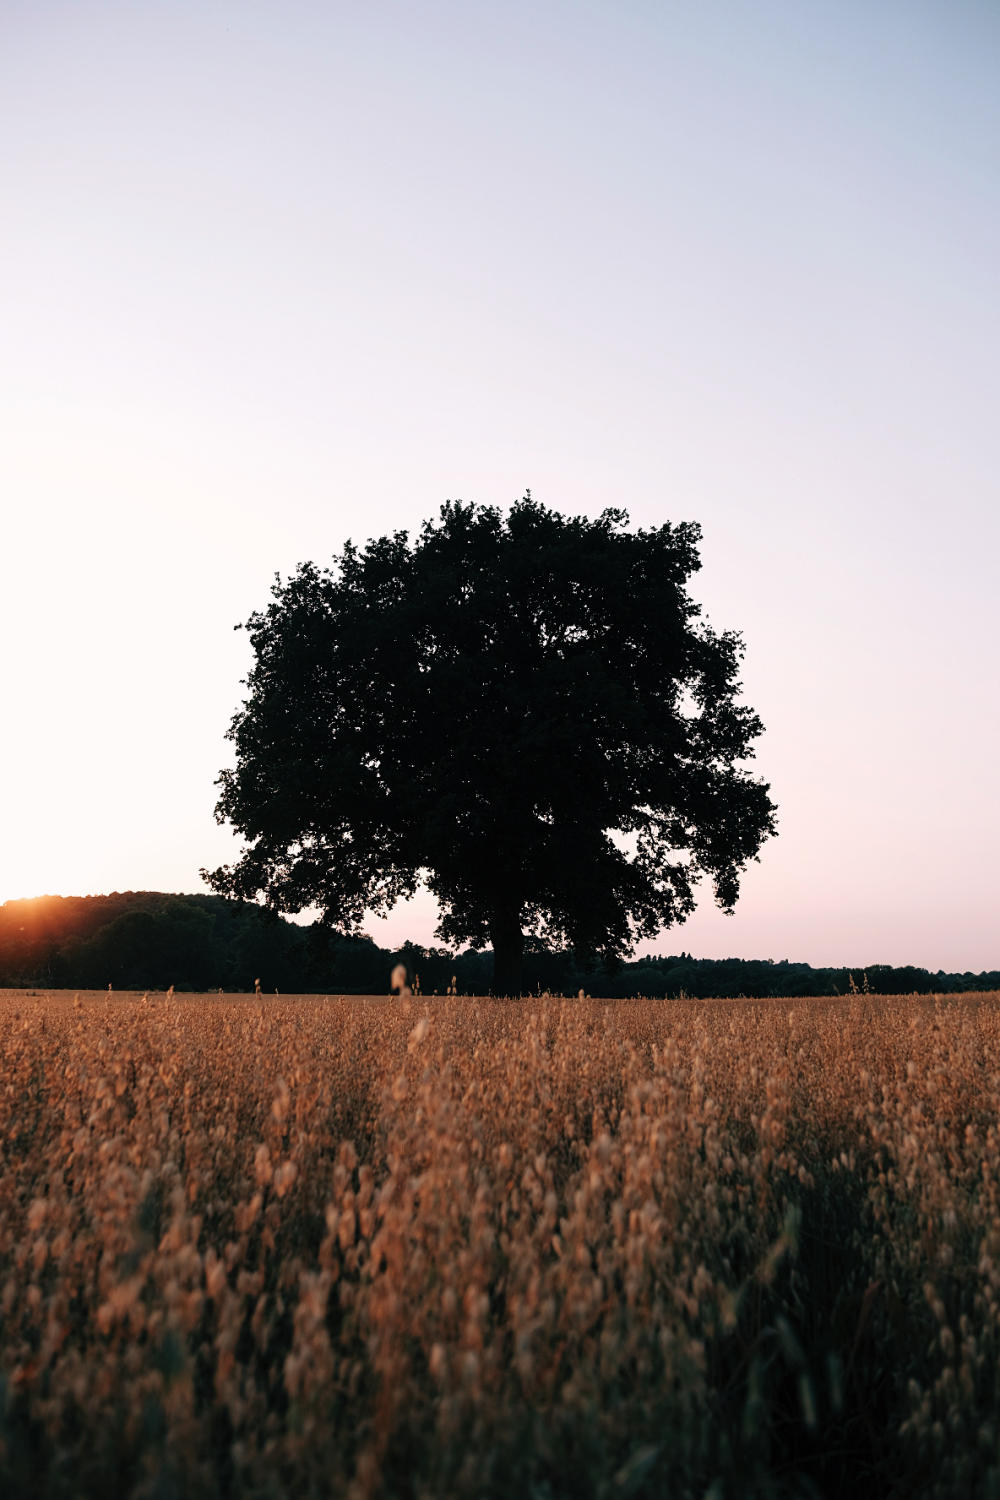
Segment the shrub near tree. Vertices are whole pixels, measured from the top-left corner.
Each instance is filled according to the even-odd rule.
[[[687,589],[698,567],[699,526],[686,523],[628,532],[626,512],[611,508],[595,519],[559,515],[526,496],[504,516],[499,509],[449,501],[412,543],[405,531],[344,548],[331,569],[307,563],[273,586],[271,603],[247,621],[254,657],[246,698],[229,728],[236,764],[221,773],[217,817],[245,837],[246,849],[235,863],[206,875],[215,890],[292,912],[316,905],[341,931],[359,931],[365,909],[382,914],[425,881],[442,906],[441,939],[494,949],[494,992],[520,992],[525,935],[572,946],[582,959],[616,959],[693,911],[697,879],[708,876],[720,907],[732,909],[745,866],[774,828],[769,788],[743,768],[762,726],[754,711],[738,702],[741,637],[710,628]]]

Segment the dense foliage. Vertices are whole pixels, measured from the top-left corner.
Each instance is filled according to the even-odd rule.
[[[626,512],[610,508],[595,519],[561,516],[525,496],[505,517],[497,508],[448,502],[411,544],[405,531],[345,549],[328,570],[308,563],[272,588],[272,602],[246,622],[254,657],[245,700],[229,728],[236,763],[220,772],[217,814],[247,840],[237,862],[205,875],[220,894],[265,901],[283,913],[315,906],[340,929],[359,931],[365,911],[384,912],[424,881],[442,906],[439,938],[494,951],[494,993],[520,994],[525,934],[581,955],[620,959],[694,910],[696,883],[705,876],[721,908],[732,910],[745,867],[775,828],[769,788],[745,769],[763,725],[740,699],[741,638],[705,623],[687,585],[699,566],[700,528],[691,522],[628,532]]]
[[[149,989],[253,991],[258,978],[265,993],[385,994],[391,969],[401,960],[426,993],[444,995],[455,977],[459,994],[486,994],[492,979],[492,953],[467,950],[457,954],[408,942],[398,949],[383,949],[369,939],[340,934],[319,923],[297,926],[259,906],[207,895],[130,892],[90,897],[46,897],[0,905],[0,986]],[[525,953],[524,978],[530,992],[575,995],[582,989],[593,997],[756,997],[874,993],[936,993],[1000,988],[1000,972],[955,974],[884,965],[828,969],[784,961],[696,959],[686,953],[648,958],[607,969],[580,967],[571,950],[552,950],[535,943]]]
[[[305,1497],[543,1497],[916,1496],[986,1500],[1000,1485],[1000,997],[721,1003],[184,999],[6,994],[0,1007],[0,1493],[12,1500]]]
[[[129,892],[90,897],[44,897],[0,906],[0,984],[123,989],[165,989],[254,991],[257,979],[264,990],[306,993],[322,991],[384,993],[387,988],[390,958],[370,940],[345,937],[318,925],[299,927],[262,907],[209,895],[178,895],[155,892]]]

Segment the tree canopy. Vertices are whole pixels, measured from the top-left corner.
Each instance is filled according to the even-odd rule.
[[[519,992],[524,935],[571,946],[582,956],[620,957],[693,911],[698,878],[709,877],[719,906],[732,910],[741,874],[775,826],[769,787],[745,769],[762,722],[739,698],[740,635],[711,628],[686,588],[699,563],[700,527],[689,522],[630,532],[626,512],[610,508],[595,519],[562,516],[526,496],[509,510],[448,501],[412,542],[405,531],[344,548],[330,569],[304,562],[287,581],[276,576],[270,604],[246,622],[254,654],[246,699],[228,729],[236,765],[221,772],[216,815],[247,840],[238,861],[206,875],[216,891],[293,912],[314,905],[343,932],[359,931],[365,909],[383,914],[424,880],[441,904],[440,938],[494,949],[496,993]]]

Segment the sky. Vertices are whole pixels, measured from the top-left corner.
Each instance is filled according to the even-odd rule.
[[[567,514],[624,506],[636,527],[696,519],[705,539],[692,591],[712,624],[744,633],[744,696],[766,725],[752,769],[771,784],[780,830],[749,868],[735,915],[718,913],[707,890],[695,916],[639,951],[978,970],[1000,966],[998,586],[1000,437],[1000,9],[990,0],[659,0],[425,0],[421,3],[6,0],[0,11],[0,619],[4,666],[0,747],[0,898],[137,889],[200,891],[199,870],[233,860],[240,845],[212,818],[228,723],[242,700],[250,646],[233,627],[267,602],[273,577],[397,528],[413,532],[449,498],[507,506],[525,492]],[[434,942],[435,903],[423,894],[367,929],[382,943]]]

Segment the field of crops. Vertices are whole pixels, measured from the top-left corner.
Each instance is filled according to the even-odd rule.
[[[726,1002],[181,997],[3,993],[0,1001],[0,1491],[5,1497],[178,1496],[525,1497],[1000,1494],[1000,996]]]

